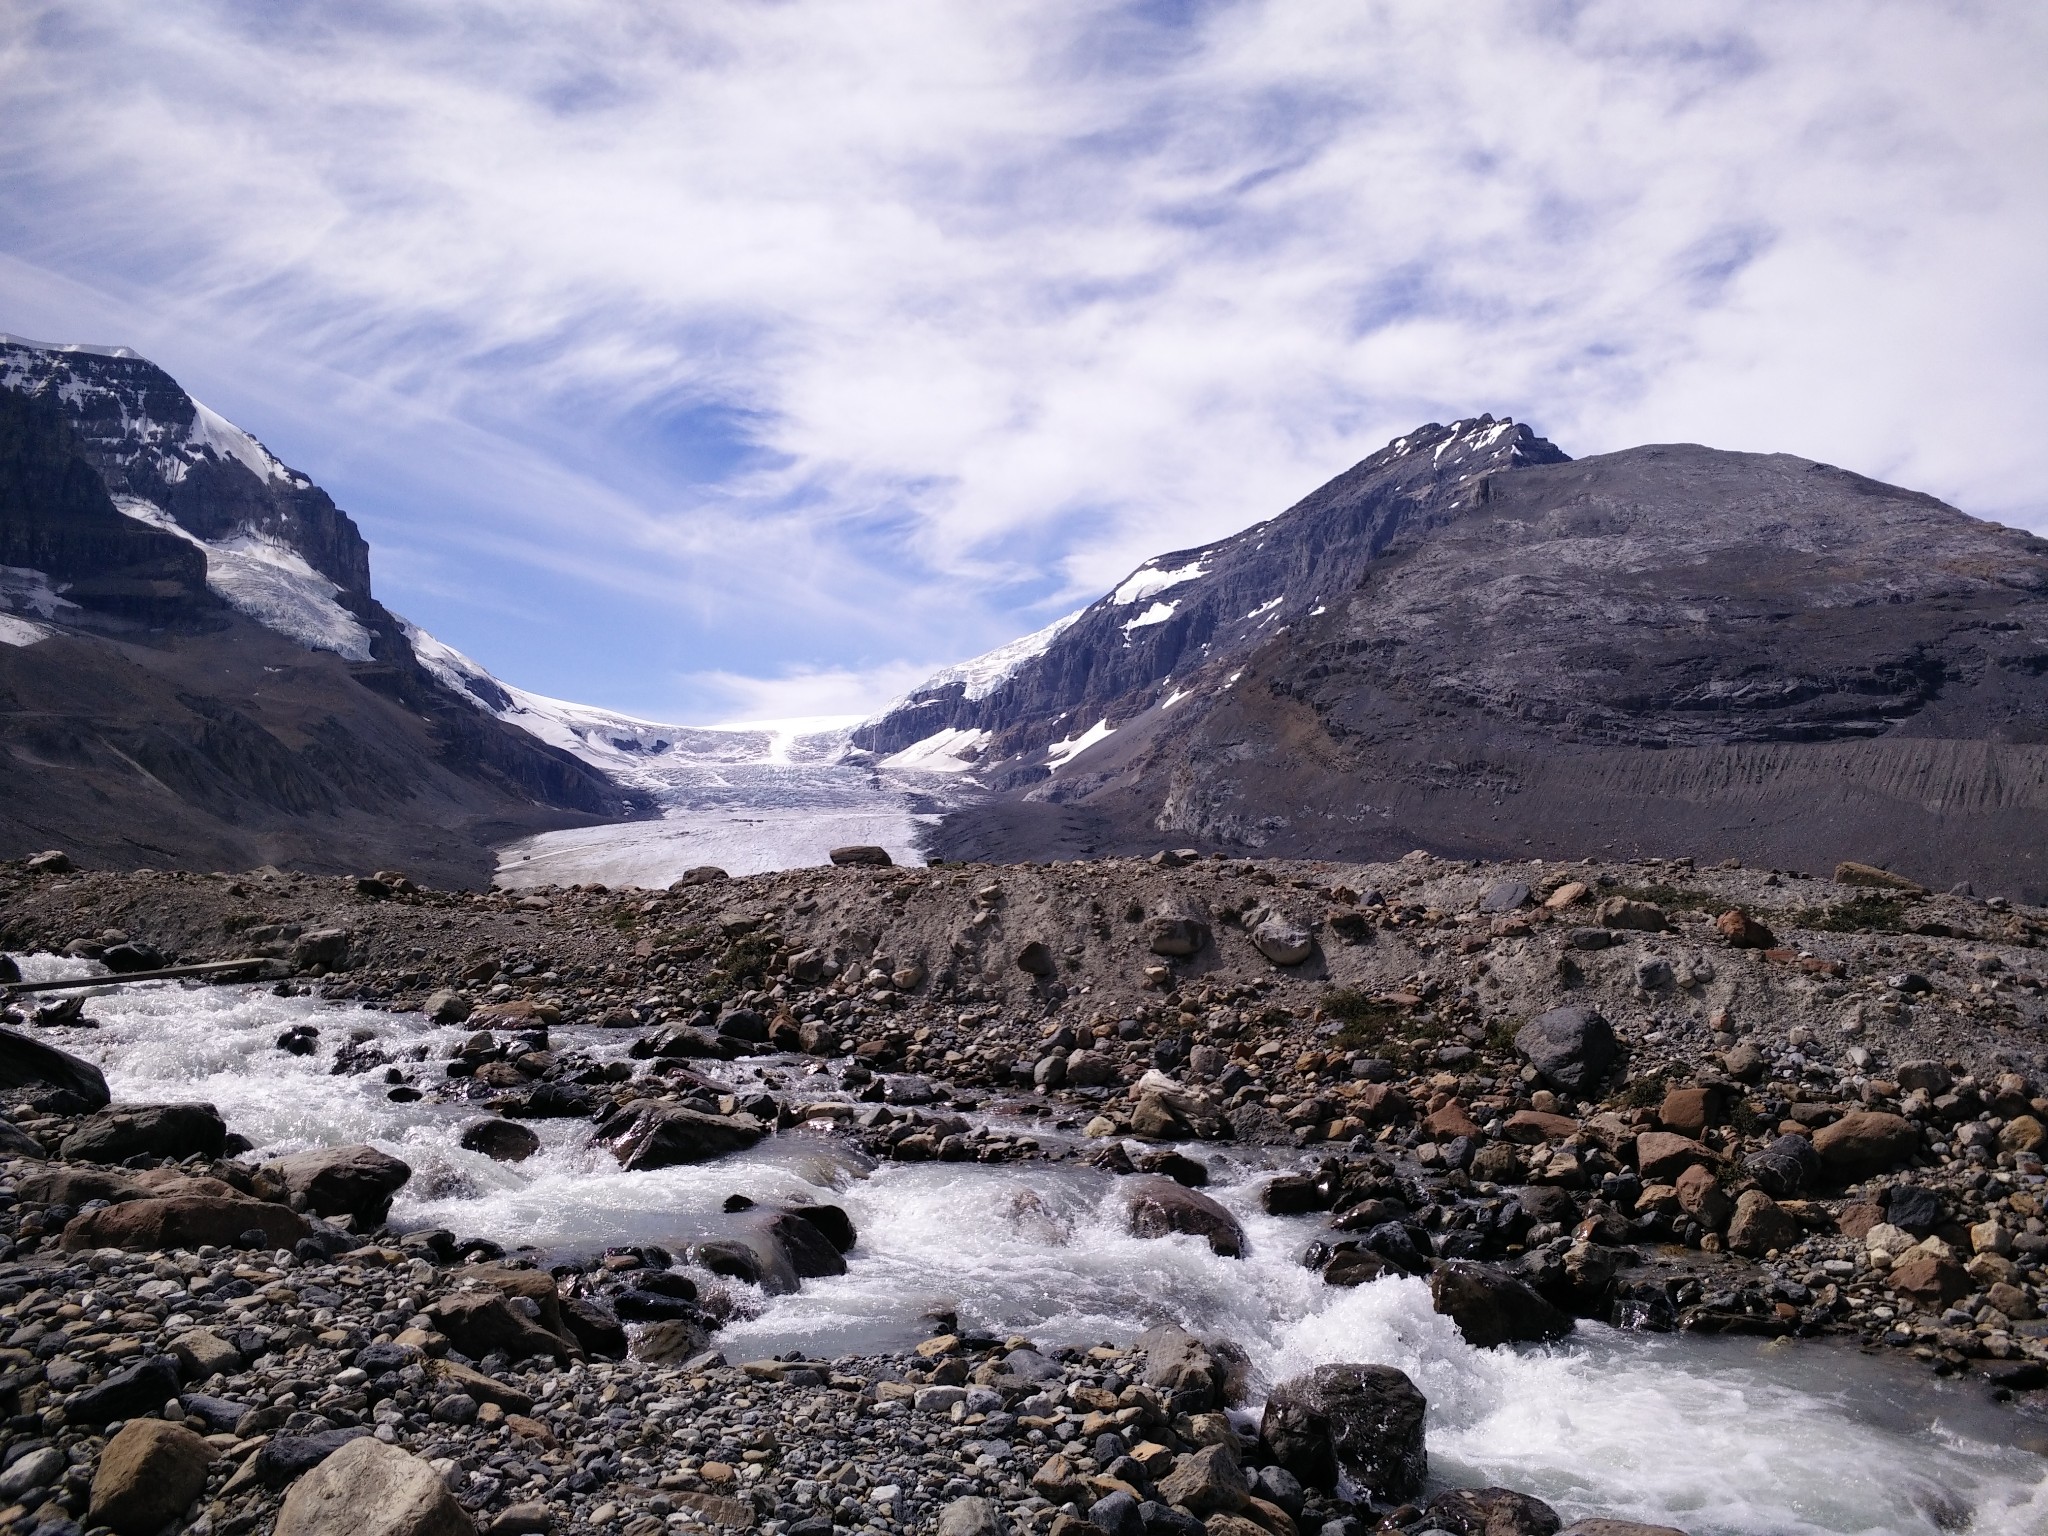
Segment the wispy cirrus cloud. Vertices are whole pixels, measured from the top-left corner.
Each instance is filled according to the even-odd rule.
[[[6,328],[136,344],[331,486],[397,560],[382,577],[394,603],[523,684],[661,715],[729,708],[735,679],[886,678],[1008,638],[1150,554],[1253,522],[1420,420],[1509,410],[1579,454],[1664,438],[1807,453],[1934,491],[1976,512],[2043,524],[2048,488],[2030,437],[2048,309],[2034,270],[2048,224],[2040,161],[2048,142],[2048,24],[2032,7],[1842,0],[1816,5],[1427,4],[717,3],[659,10],[582,0],[427,8],[204,4],[173,8],[73,0],[0,19],[0,303]]]

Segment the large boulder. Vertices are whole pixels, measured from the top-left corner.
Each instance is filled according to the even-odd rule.
[[[459,1143],[462,1148],[482,1153],[497,1162],[520,1162],[540,1150],[540,1138],[529,1128],[510,1119],[488,1118],[469,1124],[461,1133]]]
[[[367,1436],[350,1441],[305,1475],[289,1490],[277,1519],[274,1536],[471,1536],[473,1525],[441,1477],[429,1463],[397,1447]]]
[[[1191,912],[1161,914],[1147,924],[1147,943],[1153,953],[1170,958],[1188,958],[1198,953],[1210,943],[1212,935],[1210,926],[1204,917]]]
[[[1809,1137],[1789,1132],[1776,1138],[1747,1161],[1747,1170],[1758,1186],[1769,1195],[1781,1199],[1794,1197],[1810,1184],[1817,1181],[1823,1164]]]
[[[191,1195],[132,1200],[79,1215],[66,1225],[59,1245],[68,1252],[110,1247],[136,1251],[182,1248],[250,1246],[242,1241],[246,1235],[259,1235],[264,1248],[290,1248],[314,1231],[304,1218],[282,1204],[237,1197]]]
[[[202,1102],[105,1108],[89,1116],[61,1143],[60,1154],[68,1160],[118,1164],[137,1156],[166,1157],[179,1161],[196,1153],[214,1159],[224,1153],[228,1129],[215,1107]]]
[[[643,1103],[628,1106],[604,1121],[597,1130],[599,1140],[609,1143],[614,1156],[625,1169],[633,1171],[704,1162],[754,1145],[764,1133],[761,1124],[749,1115],[709,1115],[683,1106]]]
[[[862,866],[885,867],[893,865],[893,859],[884,847],[876,845],[847,845],[830,850],[828,857],[833,864],[839,866]]]
[[[1434,1310],[1451,1318],[1469,1343],[1481,1349],[1512,1342],[1547,1341],[1562,1337],[1573,1329],[1572,1319],[1521,1280],[1483,1264],[1453,1260],[1440,1265],[1431,1276],[1430,1287]]]
[[[1008,1536],[1009,1527],[1003,1516],[1000,1503],[990,1499],[970,1496],[955,1499],[948,1503],[939,1515],[936,1536]]]
[[[467,1356],[478,1359],[498,1349],[515,1360],[542,1353],[566,1366],[571,1352],[564,1339],[514,1308],[500,1292],[494,1288],[455,1292],[439,1298],[428,1307],[427,1314],[436,1328]]]
[[[1216,1255],[1235,1258],[1243,1256],[1245,1236],[1237,1220],[1216,1201],[1169,1178],[1153,1175],[1133,1177],[1126,1189],[1129,1232],[1140,1238],[1155,1238],[1177,1233],[1203,1237]]]
[[[393,1195],[412,1177],[410,1165],[373,1147],[360,1145],[317,1149],[288,1156],[265,1166],[279,1177],[296,1202],[324,1217],[350,1216],[366,1227],[380,1224],[388,1214]]]
[[[1231,1513],[1247,1505],[1252,1491],[1232,1449],[1226,1444],[1211,1444],[1180,1458],[1168,1475],[1159,1481],[1158,1492],[1163,1503],[1185,1508],[1200,1517]]]
[[[146,1417],[129,1419],[103,1450],[90,1487],[90,1520],[111,1528],[122,1536],[151,1536],[179,1517],[204,1488],[214,1452],[200,1436],[184,1426]]]
[[[1314,950],[1314,937],[1309,927],[1297,919],[1281,914],[1272,914],[1260,921],[1250,932],[1255,946],[1266,959],[1276,965],[1287,967],[1298,965],[1309,959]]]
[[[1428,1466],[1424,1437],[1426,1398],[1400,1369],[1381,1365],[1337,1364],[1321,1366],[1280,1384],[1267,1401],[1260,1433],[1276,1459],[1306,1486],[1333,1489],[1340,1469],[1377,1501],[1395,1502],[1415,1496],[1425,1484]]]
[[[1553,1508],[1537,1498],[1499,1487],[1452,1489],[1438,1496],[1427,1506],[1427,1525],[1455,1536],[1554,1536],[1562,1522]]]
[[[1619,1046],[1610,1024],[1592,1009],[1568,1006],[1549,1011],[1528,1022],[1515,1036],[1514,1045],[1550,1087],[1581,1096],[1600,1084],[1619,1056]]]
[[[1135,1346],[1145,1356],[1144,1384],[1161,1390],[1175,1401],[1176,1412],[1194,1412],[1223,1408],[1242,1394],[1249,1366],[1241,1350],[1227,1342],[1207,1343],[1173,1324],[1152,1328],[1139,1336]]]
[[[1812,1146],[1825,1170],[1841,1180],[1855,1180],[1886,1172],[1910,1160],[1921,1149],[1918,1128],[1902,1116],[1881,1111],[1855,1110],[1815,1133]]]
[[[1798,1223],[1763,1190],[1759,1188],[1745,1191],[1736,1201],[1727,1232],[1728,1247],[1735,1253],[1754,1258],[1762,1257],[1771,1250],[1789,1248],[1799,1237]]]
[[[86,1061],[14,1030],[0,1028],[0,1089],[45,1088],[64,1090],[76,1096],[88,1110],[101,1109],[110,1102],[110,1093],[100,1069]]]
[[[177,1363],[169,1354],[145,1357],[108,1375],[100,1384],[80,1390],[64,1404],[68,1424],[95,1426],[160,1410],[167,1401],[178,1394],[179,1380]]]

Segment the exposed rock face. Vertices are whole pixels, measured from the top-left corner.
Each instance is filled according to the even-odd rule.
[[[224,1147],[228,1130],[216,1109],[210,1104],[193,1103],[106,1108],[85,1121],[61,1146],[62,1155],[69,1159],[117,1164],[137,1155],[181,1159],[194,1154],[217,1157]]]
[[[1935,887],[1971,878],[2040,899],[2048,876],[2028,852],[2048,840],[2048,684],[2032,641],[2048,598],[2048,541],[1974,520],[1930,498],[1802,459],[1664,444],[1573,462],[1523,428],[1482,419],[1412,432],[1272,520],[1215,544],[1158,557],[978,699],[957,681],[917,694],[858,738],[883,753],[950,727],[990,732],[978,771],[1000,797],[949,817],[936,846],[951,858],[1149,851],[1168,839],[1277,855],[1386,858],[1420,845],[1452,856],[1577,856],[1591,845],[1824,869],[1854,850]],[[1100,721],[1111,733],[1054,768],[1044,749]]]
[[[46,846],[53,830],[85,862],[243,868],[287,862],[334,869],[395,863],[444,883],[484,882],[494,863],[473,824],[493,819],[497,835],[634,812],[642,803],[576,759],[484,713],[421,666],[404,626],[371,595],[367,546],[353,523],[316,484],[188,396],[163,370],[129,352],[45,346],[0,340],[0,565],[31,573],[23,593],[0,597],[51,635],[37,644],[0,647],[0,745],[0,852],[14,857]]]

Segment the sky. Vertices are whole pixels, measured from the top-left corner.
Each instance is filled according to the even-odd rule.
[[[137,348],[330,491],[370,538],[378,596],[507,680],[538,692],[679,722],[869,711],[938,667],[1000,644],[1098,596],[1141,560],[1258,522],[1421,422],[1512,414],[1578,457],[1658,440],[1802,454],[1934,493],[1973,514],[2048,532],[2048,456],[2038,451],[2048,339],[2048,7],[2028,3],[1411,1],[695,0],[685,7],[559,0],[434,5],[12,0],[0,22],[0,331]]]

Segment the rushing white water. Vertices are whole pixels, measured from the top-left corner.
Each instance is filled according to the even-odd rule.
[[[1334,1291],[1296,1262],[1315,1219],[1266,1217],[1255,1205],[1262,1155],[1202,1149],[1216,1181],[1211,1190],[1247,1227],[1248,1257],[1223,1260],[1196,1239],[1134,1240],[1124,1231],[1119,1180],[1079,1165],[879,1165],[826,1135],[787,1132],[717,1164],[628,1175],[590,1146],[586,1122],[535,1122],[544,1150],[521,1165],[497,1165],[454,1144],[474,1107],[388,1102],[383,1074],[332,1075],[332,1051],[360,1031],[395,1059],[424,1046],[428,1059],[400,1065],[425,1082],[458,1034],[419,1019],[244,989],[147,984],[92,996],[98,1030],[67,1032],[56,1042],[100,1062],[120,1100],[208,1099],[264,1153],[371,1139],[417,1169],[394,1218],[556,1253],[646,1241],[674,1248],[730,1228],[719,1207],[728,1194],[837,1200],[861,1233],[847,1274],[757,1302],[718,1341],[733,1359],[798,1348],[819,1355],[903,1345],[923,1335],[931,1309],[956,1310],[962,1323],[1054,1343],[1122,1342],[1163,1319],[1236,1340],[1250,1352],[1261,1388],[1318,1362],[1363,1359],[1402,1367],[1427,1394],[1433,1477],[1444,1485],[1492,1482],[1537,1493],[1569,1517],[1598,1513],[1674,1525],[1698,1536],[1971,1531],[1987,1536],[2048,1530],[2048,1485],[2019,1415],[1897,1363],[1830,1346],[1629,1334],[1585,1324],[1561,1347],[1476,1351],[1430,1308],[1426,1286],[1399,1280]],[[630,1036],[557,1029],[554,1043],[614,1057]],[[321,1053],[299,1058],[274,1047],[281,1031],[306,1022],[320,1027]],[[801,1066],[768,1061],[719,1068],[736,1082],[800,1076]],[[35,956],[23,962],[30,975],[81,974],[82,963]]]

